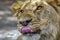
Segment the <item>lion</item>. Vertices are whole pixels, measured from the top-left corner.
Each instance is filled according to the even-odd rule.
[[[19,37],[17,38],[17,40],[60,40],[60,12],[59,11],[60,11],[60,9],[59,8],[60,6],[59,6],[59,3],[56,3],[57,2],[57,0],[50,0],[49,2],[48,0],[29,0],[25,2],[22,2],[20,1],[20,4],[18,5],[17,3],[16,5],[15,4],[13,5],[14,16],[16,16],[18,19],[17,21],[18,21],[17,27],[18,26],[18,30],[21,33],[21,35],[19,35]],[[18,5],[18,8],[17,5]],[[17,2],[18,3],[18,2]],[[53,4],[54,3],[54,4]],[[15,5],[15,6],[14,5]]]

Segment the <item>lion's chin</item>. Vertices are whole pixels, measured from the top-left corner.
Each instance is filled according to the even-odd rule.
[[[39,40],[40,36],[39,34],[35,34],[31,36],[27,35],[28,36],[24,35],[23,36],[22,40]]]

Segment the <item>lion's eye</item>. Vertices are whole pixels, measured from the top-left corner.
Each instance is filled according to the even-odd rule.
[[[34,10],[34,12],[39,11],[43,8],[43,6],[39,6],[35,9],[37,10]]]
[[[37,9],[38,10],[42,8],[42,6],[38,6]]]
[[[23,10],[19,10],[18,13],[23,13]]]
[[[20,10],[20,12],[23,12],[23,10]]]

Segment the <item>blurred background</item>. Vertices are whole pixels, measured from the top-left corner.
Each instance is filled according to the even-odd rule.
[[[17,38],[20,34],[17,29],[17,22],[16,24],[17,18],[12,16],[12,13],[11,6],[13,2],[14,4],[15,0],[0,0],[0,40],[16,40]]]

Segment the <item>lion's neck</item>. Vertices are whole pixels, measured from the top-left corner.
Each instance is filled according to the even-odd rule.
[[[40,36],[37,34],[33,34],[35,35],[29,36],[27,35],[23,36],[22,40],[39,40]]]

